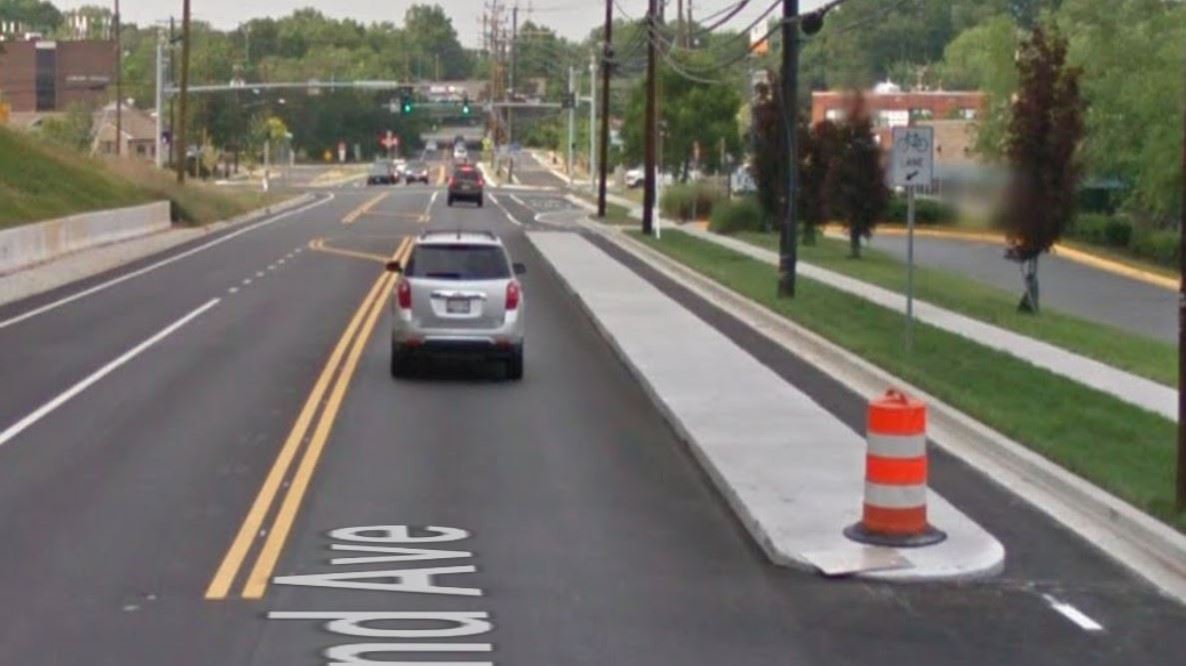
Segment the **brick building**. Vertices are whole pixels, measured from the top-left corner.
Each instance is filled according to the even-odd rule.
[[[936,91],[926,90],[905,92],[893,83],[883,83],[864,93],[865,104],[878,129],[909,125],[920,121],[943,120],[975,120],[984,109],[986,102],[986,93],[975,91]],[[842,119],[853,93],[841,91],[823,91],[812,93],[812,124],[826,119],[837,120]]]
[[[4,53],[0,55],[0,98],[9,105],[14,113],[63,111],[74,103],[97,104],[107,100],[109,87],[113,86],[116,56],[114,42],[105,40],[91,40],[56,42],[51,40],[5,41]]]

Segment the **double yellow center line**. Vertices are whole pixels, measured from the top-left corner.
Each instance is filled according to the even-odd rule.
[[[227,599],[251,551],[256,550],[256,558],[242,589],[242,597],[248,599],[262,598],[297,514],[359,361],[397,276],[385,272],[374,283],[356,311],[317,379],[247,515],[207,588],[205,598],[210,600]],[[412,247],[411,238],[404,238],[392,258],[404,262]],[[278,508],[273,511],[284,482],[299,453],[300,459]],[[320,416],[302,453],[302,445],[320,410]],[[270,528],[263,528],[271,515]]]

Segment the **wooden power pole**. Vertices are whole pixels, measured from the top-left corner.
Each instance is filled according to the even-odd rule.
[[[115,0],[113,21],[114,37],[116,54],[115,63],[116,105],[116,122],[115,153],[118,157],[122,152],[122,132],[123,128],[122,117],[123,98],[122,83],[122,26],[119,0]]]
[[[184,183],[188,166],[188,146],[187,129],[189,68],[191,43],[190,34],[191,13],[190,0],[183,0],[182,33],[182,53],[181,62],[179,116],[174,140],[177,152],[177,181],[180,185]]]
[[[605,0],[605,20],[602,71],[601,107],[602,115],[600,127],[599,164],[598,209],[598,215],[601,219],[607,215],[606,198],[608,167],[609,126],[610,116],[610,84],[612,73],[613,50],[612,45],[613,11],[613,0]]]

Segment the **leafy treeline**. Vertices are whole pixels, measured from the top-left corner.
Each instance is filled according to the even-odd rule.
[[[922,84],[933,88],[986,90],[990,97],[990,111],[979,123],[978,150],[989,159],[1001,158],[1010,102],[1018,86],[1016,55],[1027,30],[1040,24],[1069,40],[1068,65],[1082,69],[1083,96],[1088,107],[1083,153],[1088,181],[1120,183],[1124,188],[1124,207],[1152,222],[1171,220],[1180,208],[1181,113],[1186,62],[1186,4],[1178,0],[916,0],[902,3],[883,0],[851,0],[828,16],[822,33],[805,41],[802,64],[807,87],[820,88],[864,87],[887,78],[907,86]]]

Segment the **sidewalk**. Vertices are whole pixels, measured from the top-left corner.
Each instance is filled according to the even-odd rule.
[[[865,440],[795,387],[791,385],[723,335],[578,234],[537,232],[527,235],[583,306],[708,472],[743,523],[774,563],[811,569],[819,556],[876,563],[895,561],[904,568],[869,571],[864,576],[895,580],[956,579],[992,575],[1003,568],[1004,548],[992,536],[934,492],[928,493],[931,521],[949,534],[947,542],[920,549],[895,549],[866,546],[845,539],[841,530],[858,520],[862,504]]]
[[[1010,355],[1110,395],[1176,422],[1178,413],[1178,394],[1177,390],[1049,344],[971,318],[916,299],[914,306],[916,317],[920,321]],[[906,303],[904,295],[801,261],[797,271],[802,275],[887,308],[904,312]],[[778,265],[778,256],[775,252],[688,225],[678,227],[680,231],[717,244],[771,265]]]

